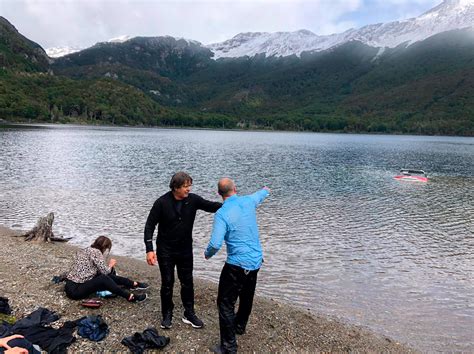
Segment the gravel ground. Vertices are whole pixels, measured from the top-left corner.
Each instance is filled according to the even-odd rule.
[[[128,302],[121,298],[106,299],[99,309],[90,309],[82,307],[79,301],[69,300],[64,293],[62,284],[52,284],[51,278],[68,269],[70,262],[77,248],[66,243],[46,243],[38,244],[24,241],[22,237],[11,237],[17,234],[10,229],[0,226],[0,243],[2,247],[0,254],[0,295],[8,298],[14,314],[19,320],[41,306],[57,312],[62,318],[53,325],[60,326],[64,321],[73,320],[89,314],[100,314],[109,325],[110,333],[103,341],[97,343],[77,337],[77,341],[69,347],[69,352],[126,352],[127,348],[120,343],[123,338],[152,326],[156,327],[160,335],[170,336],[170,344],[162,350],[168,352],[209,352],[209,348],[219,342],[219,328],[216,304],[217,284],[195,279],[195,294],[196,312],[206,324],[203,329],[193,329],[180,321],[183,310],[179,297],[179,289],[175,287],[175,306],[173,326],[170,330],[159,329],[161,318],[160,307],[158,270],[141,261],[123,257],[116,257],[118,273],[133,279],[150,283],[151,287],[147,290],[149,297],[145,302],[137,304]],[[363,328],[345,324],[328,317],[317,316],[291,306],[256,295],[253,310],[245,335],[238,337],[239,351],[260,353],[279,352],[389,352],[403,353],[415,351],[408,347],[388,338],[373,333]]]

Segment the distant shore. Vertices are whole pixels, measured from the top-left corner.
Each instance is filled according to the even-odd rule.
[[[382,135],[399,136],[435,136],[458,137],[471,137],[471,135],[461,135],[423,134],[396,132],[380,132],[358,131],[334,130],[323,130],[319,131],[301,130],[280,130],[272,128],[265,129],[261,128],[249,128],[247,129],[238,127],[234,128],[210,127],[177,126],[165,126],[159,125],[155,126],[137,125],[126,125],[104,124],[92,124],[84,122],[60,122],[50,123],[46,122],[10,121],[0,119],[0,125],[7,126],[42,126],[46,127],[50,126],[71,127],[94,127],[117,128],[155,129],[168,129],[191,130],[216,131],[252,132],[268,132],[291,133],[303,133],[326,134],[347,134],[378,136]]]
[[[196,311],[205,323],[204,329],[195,330],[180,321],[183,310],[179,297],[179,288],[175,288],[174,295],[175,308],[172,329],[163,331],[159,326],[161,321],[158,268],[147,266],[144,261],[123,257],[116,257],[118,273],[136,280],[149,282],[151,286],[148,292],[149,297],[145,302],[138,304],[129,303],[120,298],[106,299],[100,309],[87,309],[80,306],[80,302],[68,299],[64,294],[62,284],[53,284],[50,278],[68,269],[72,257],[78,248],[67,243],[41,244],[26,242],[21,237],[11,237],[19,233],[0,225],[0,243],[2,251],[0,255],[0,296],[7,297],[17,319],[23,318],[40,306],[57,312],[61,317],[59,323],[76,319],[89,314],[101,314],[110,327],[110,333],[102,342],[92,342],[77,336],[77,341],[68,348],[70,352],[82,351],[87,352],[114,352],[128,350],[119,342],[125,337],[144,330],[151,326],[156,327],[160,335],[170,336],[170,345],[164,348],[164,352],[208,352],[210,347],[219,342],[219,329],[216,303],[217,285],[195,278],[195,289]],[[361,327],[344,324],[329,317],[317,316],[291,306],[258,296],[258,284],[257,294],[246,334],[238,337],[239,351],[263,353],[276,352],[383,352],[400,353],[414,352],[416,351],[391,339],[371,332]]]

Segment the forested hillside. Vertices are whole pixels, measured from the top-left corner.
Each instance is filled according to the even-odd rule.
[[[371,132],[464,135],[474,135],[474,38],[472,30],[460,30],[442,33],[421,42],[382,51],[354,41],[326,51],[286,57],[270,57],[260,56],[213,60],[211,52],[196,42],[175,39],[171,37],[138,37],[123,43],[102,43],[86,50],[53,60],[48,58],[40,46],[24,37],[5,19],[0,18],[0,118],[7,120],[22,120],[52,122],[81,122],[92,124],[148,125],[279,129],[321,131]]]
[[[45,71],[49,68],[49,60],[43,48],[20,34],[12,24],[7,20],[0,16],[0,68],[14,70],[30,72]]]

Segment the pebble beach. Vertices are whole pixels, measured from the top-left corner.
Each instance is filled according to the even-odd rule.
[[[149,283],[148,299],[141,303],[130,303],[120,298],[104,299],[101,308],[94,309],[81,307],[80,301],[69,300],[63,292],[64,283],[55,284],[51,281],[52,277],[67,270],[71,260],[78,248],[67,243],[39,243],[25,242],[18,232],[5,227],[0,226],[0,296],[8,298],[15,317],[21,319],[40,307],[44,307],[59,314],[61,318],[53,326],[60,326],[63,322],[77,319],[90,314],[100,314],[109,326],[110,332],[104,340],[96,343],[77,336],[77,340],[68,348],[70,352],[128,352],[128,348],[120,343],[123,338],[145,330],[149,327],[155,327],[159,334],[170,337],[170,343],[160,352],[210,352],[210,348],[219,342],[219,327],[216,303],[217,291],[217,284],[195,278],[195,294],[196,312],[205,323],[203,329],[194,329],[182,322],[181,317],[183,311],[179,297],[179,288],[175,286],[174,297],[175,306],[172,329],[164,330],[159,327],[161,319],[160,300],[159,292],[160,282],[158,269],[147,265],[145,261],[117,256],[117,269],[120,275]],[[334,318],[316,315],[304,310],[263,297],[258,296],[258,283],[256,297],[246,334],[237,338],[240,352],[268,353],[273,352],[374,352],[411,353],[415,350],[390,338],[376,334],[364,328],[344,323]]]

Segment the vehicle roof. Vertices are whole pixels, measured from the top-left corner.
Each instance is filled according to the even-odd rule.
[[[424,174],[426,173],[422,170],[412,169],[401,169],[400,171],[401,173],[416,174]]]

